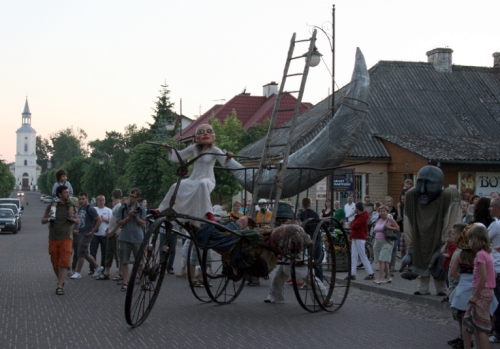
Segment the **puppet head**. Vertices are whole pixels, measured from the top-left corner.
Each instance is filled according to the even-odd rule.
[[[441,193],[443,189],[444,179],[444,175],[440,168],[433,166],[424,166],[419,172],[417,177],[416,190],[418,191],[419,203],[426,205],[431,202],[437,199]]]

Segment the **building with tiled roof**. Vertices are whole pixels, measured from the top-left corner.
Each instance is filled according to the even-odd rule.
[[[193,143],[195,131],[199,125],[208,123],[213,114],[221,122],[231,115],[233,110],[235,110],[239,121],[241,121],[243,127],[247,130],[253,125],[257,123],[262,124],[266,119],[270,119],[277,96],[278,92],[278,86],[275,81],[263,86],[263,96],[252,96],[248,93],[244,92],[235,96],[223,105],[217,104],[212,107],[197,119],[191,123],[188,127],[182,130],[182,142],[187,143]],[[295,108],[296,98],[292,95],[287,93],[282,96],[281,105],[282,109]],[[276,123],[278,126],[289,120],[293,117],[293,111],[280,113]],[[313,106],[309,103],[302,103],[300,110],[302,112]],[[173,139],[179,140],[181,134],[176,134]]]
[[[344,165],[370,160],[369,164],[354,166],[356,182],[356,201],[369,194],[374,200],[383,200],[386,195],[392,195],[398,203],[405,178],[416,179],[417,172],[425,165],[439,166],[445,174],[445,187],[456,186],[464,197],[470,194],[488,195],[493,191],[500,191],[500,53],[495,53],[492,67],[459,66],[452,64],[452,49],[446,48],[427,52],[428,62],[412,62],[380,61],[370,69],[371,91],[369,102],[369,111],[364,129],[360,130],[358,141],[348,155]],[[300,126],[293,142],[292,152],[300,148],[312,139],[331,118],[330,106],[331,100],[327,98],[302,114],[297,121]],[[242,149],[240,155],[258,158],[265,143],[262,139]],[[334,93],[336,102],[342,97],[346,90],[346,86]],[[284,149],[274,148],[274,155],[279,155]],[[336,198],[343,199],[346,193],[337,193]],[[468,178],[467,188],[463,184],[463,178]],[[472,177],[474,184],[469,184]]]

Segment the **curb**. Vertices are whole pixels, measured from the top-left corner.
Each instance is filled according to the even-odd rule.
[[[364,291],[372,292],[391,297],[426,305],[432,306],[439,309],[449,309],[449,302],[441,302],[442,297],[439,297],[435,295],[418,296],[411,294],[406,293],[402,291],[384,287],[376,285],[369,285],[371,284],[357,282],[356,280],[351,280],[350,287],[354,287]],[[346,281],[340,278],[336,278],[336,284],[345,285],[348,283]]]

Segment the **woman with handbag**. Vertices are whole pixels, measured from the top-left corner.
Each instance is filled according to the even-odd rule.
[[[374,257],[374,261],[379,263],[379,273],[378,278],[373,282],[377,284],[391,283],[392,279],[390,275],[390,264],[392,251],[394,242],[391,238],[392,236],[397,235],[393,232],[399,232],[399,226],[393,218],[388,217],[389,210],[387,206],[381,206],[378,210],[379,218],[375,224],[374,233],[375,231]]]

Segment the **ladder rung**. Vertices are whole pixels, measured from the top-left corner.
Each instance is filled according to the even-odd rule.
[[[258,183],[258,185],[274,185],[274,183],[267,183],[261,182],[263,183]]]
[[[285,109],[280,109],[276,111],[279,112],[293,111],[296,109],[294,108],[289,108]]]
[[[284,146],[288,145],[285,143],[283,144],[272,144],[268,146],[270,147],[277,147]]]
[[[288,77],[297,76],[301,76],[304,74],[302,73],[294,73],[296,74],[292,74],[285,76]]]
[[[294,41],[295,43],[302,42],[307,42],[311,40],[312,39],[301,39],[303,40],[298,40]]]
[[[290,58],[290,60],[301,59],[302,58],[303,60],[304,56],[302,54],[301,56],[297,56]]]
[[[301,91],[284,91],[283,94],[288,93],[298,93]]]
[[[273,130],[282,129],[290,128],[292,126],[288,125],[284,125],[282,126],[278,126],[273,128]]]

